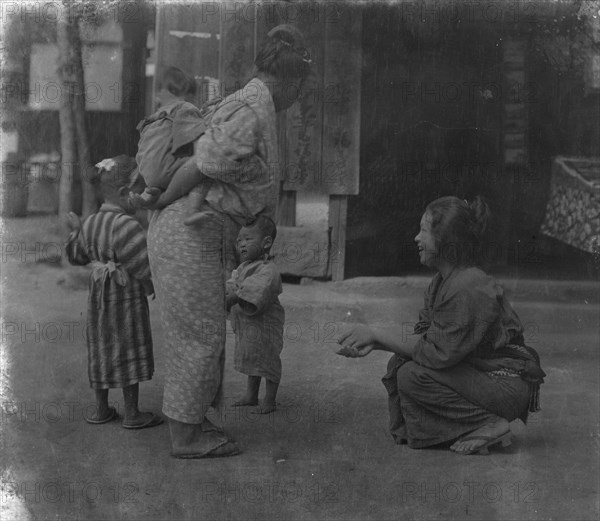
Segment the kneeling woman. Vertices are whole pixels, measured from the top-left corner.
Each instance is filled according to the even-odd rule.
[[[437,271],[425,294],[424,305],[414,330],[419,340],[410,345],[403,341],[402,327],[383,329],[357,326],[342,334],[338,340],[342,347],[338,353],[351,357],[363,357],[374,349],[393,352],[383,382],[389,394],[390,427],[397,444],[406,443],[413,448],[422,448],[450,442],[450,449],[460,454],[486,453],[488,447],[496,444],[509,445],[511,441],[509,422],[519,418],[525,423],[528,413],[539,410],[539,387],[545,375],[541,369],[537,353],[524,343],[523,326],[496,281],[476,266],[483,236],[489,216],[489,208],[480,197],[470,203],[449,195],[429,204],[421,221],[420,233],[415,237],[421,263]]]

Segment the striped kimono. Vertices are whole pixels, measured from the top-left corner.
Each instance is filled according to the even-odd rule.
[[[90,215],[83,223],[81,230],[72,232],[68,239],[67,250],[70,263],[77,265],[92,264],[93,270],[90,276],[87,321],[88,370],[90,385],[93,389],[122,388],[151,378],[154,371],[153,350],[147,296],[153,292],[148,261],[145,232],[137,220],[118,206],[104,203],[97,214]]]

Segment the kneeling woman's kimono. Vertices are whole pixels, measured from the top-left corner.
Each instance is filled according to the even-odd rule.
[[[457,267],[444,279],[439,272],[433,279],[425,294],[425,304],[414,331],[421,336],[414,346],[411,361],[394,354],[388,364],[388,371],[383,380],[389,396],[390,428],[396,443],[408,443],[410,447],[420,448],[451,441],[492,421],[497,415],[510,421],[520,418],[525,423],[528,413],[539,410],[539,386],[545,375],[539,365],[539,358],[534,350],[524,345],[522,324],[494,279],[475,267]]]

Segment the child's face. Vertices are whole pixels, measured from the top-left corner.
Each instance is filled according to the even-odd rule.
[[[261,257],[267,251],[270,244],[270,237],[263,237],[263,233],[258,226],[248,228],[243,226],[238,235],[236,244],[239,255],[242,262],[247,261],[253,261]]]
[[[414,239],[418,246],[419,256],[421,264],[430,267],[436,267],[437,263],[437,252],[436,241],[431,229],[431,216],[425,212],[421,220],[419,233],[415,237]]]

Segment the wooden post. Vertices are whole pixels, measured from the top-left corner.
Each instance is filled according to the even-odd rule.
[[[330,248],[328,272],[333,281],[340,281],[344,279],[346,230],[348,200],[346,195],[331,195],[329,205]]]

